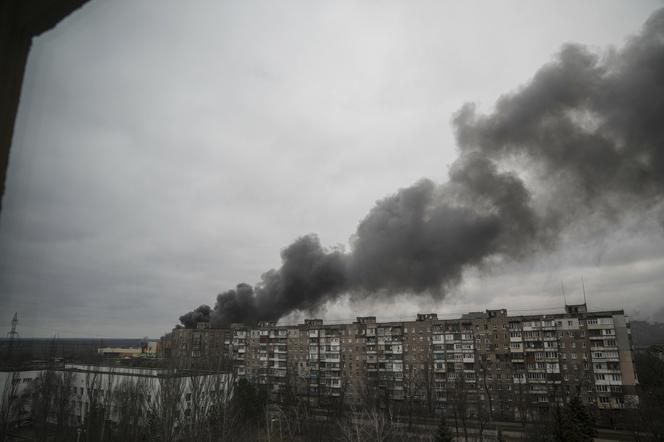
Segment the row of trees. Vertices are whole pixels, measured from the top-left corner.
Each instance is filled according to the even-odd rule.
[[[459,440],[492,440],[497,437],[488,408],[488,400],[470,401],[461,381],[453,397],[448,398],[448,407],[444,410],[445,424],[436,430],[431,430],[431,420],[417,418],[426,415],[426,401],[404,401],[357,403],[353,406],[343,406],[342,402],[312,405],[309,399],[289,390],[279,403],[271,402],[266,389],[260,388],[243,379],[236,382],[232,378],[196,373],[177,373],[166,370],[157,378],[136,375],[130,376],[91,370],[79,372],[52,367],[41,372],[19,396],[13,412],[29,409],[35,440],[126,441],[232,441],[255,440],[349,441],[446,440],[444,435],[449,433]],[[590,413],[578,397],[572,397],[566,404],[553,406],[545,412],[533,413],[523,431],[529,440],[556,441],[590,441],[594,434],[594,422]],[[653,361],[653,374],[646,376],[647,382],[661,382],[661,364]],[[85,385],[85,406],[79,406],[80,393],[74,392],[81,384]],[[661,401],[661,390],[652,390],[651,400]],[[80,425],[74,417],[83,416]],[[658,416],[643,415],[652,419]]]
[[[591,413],[577,394],[568,395],[563,403],[553,399],[545,408],[534,407],[524,386],[516,383],[510,391],[487,387],[486,376],[479,376],[472,390],[460,376],[447,390],[446,407],[439,411],[431,402],[438,398],[416,391],[426,391],[426,379],[433,383],[432,373],[425,371],[404,373],[404,399],[395,400],[378,384],[387,380],[369,379],[361,385],[350,385],[346,376],[336,399],[325,401],[315,400],[297,390],[297,370],[290,370],[286,388],[275,402],[270,396],[271,385],[255,385],[243,379],[236,381],[230,374],[229,361],[210,361],[201,371],[177,371],[174,364],[161,370],[159,376],[141,376],[138,370],[131,376],[115,371],[87,370],[76,372],[52,364],[41,372],[29,385],[20,391],[14,375],[9,377],[4,388],[1,414],[3,441],[12,424],[30,417],[34,440],[77,441],[238,441],[251,440],[338,441],[445,440],[449,436],[462,440],[500,440],[503,436],[495,432],[495,421],[501,419],[500,407],[516,407],[523,417],[521,430],[527,440],[556,441],[592,441],[595,424]],[[636,441],[646,429],[658,440],[664,440],[664,362],[653,353],[637,355],[636,362],[641,384],[639,408],[624,411],[627,423],[633,427]],[[441,411],[444,419],[437,429],[431,427],[436,411],[440,419]],[[84,388],[85,398],[81,397],[81,384]]]
[[[163,369],[155,376],[144,371],[98,370],[92,366],[83,371],[53,364],[39,372],[28,384],[24,384],[15,372],[9,376],[3,390],[0,440],[4,442],[10,434],[18,432],[28,433],[32,439],[39,441],[138,441],[229,440],[231,434],[242,433],[242,426],[253,427],[251,410],[255,405],[247,401],[246,387],[244,383],[237,386],[239,394],[233,397],[234,383],[232,378],[220,372],[184,372],[173,369]]]

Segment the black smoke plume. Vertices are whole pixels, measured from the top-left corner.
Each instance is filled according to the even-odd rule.
[[[201,305],[193,311],[187,313],[179,317],[180,322],[187,328],[195,328],[198,322],[209,322],[211,310],[210,306],[206,305]]]
[[[310,311],[346,292],[354,296],[387,296],[399,293],[428,293],[439,297],[460,282],[465,268],[484,265],[491,259],[518,260],[555,246],[557,238],[572,221],[580,222],[598,214],[607,219],[661,205],[664,187],[664,9],[652,14],[639,36],[631,38],[621,50],[598,55],[579,45],[566,45],[552,62],[542,67],[529,83],[514,92],[500,97],[490,115],[478,115],[472,103],[464,106],[453,118],[460,154],[449,173],[449,181],[441,186],[425,179],[377,202],[350,239],[350,252],[324,249],[315,235],[303,236],[282,251],[282,267],[265,273],[254,289],[246,283],[219,295],[213,311],[200,308],[180,318],[186,327],[207,310],[213,327],[224,327],[233,322],[249,323],[260,320],[275,320],[296,310]],[[528,171],[527,181],[516,173]]]

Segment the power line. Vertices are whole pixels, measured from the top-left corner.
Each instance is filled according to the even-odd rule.
[[[11,328],[7,335],[9,339],[9,343],[7,351],[7,360],[11,360],[13,353],[14,342],[19,336],[19,335],[16,329],[18,324],[17,312],[15,312],[12,319],[11,324]]]
[[[14,339],[18,337],[19,335],[17,331],[16,330],[18,322],[17,313],[18,312],[15,312],[12,319],[11,324],[11,329],[8,333],[7,335],[10,339]]]

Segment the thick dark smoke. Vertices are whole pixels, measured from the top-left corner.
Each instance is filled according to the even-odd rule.
[[[213,327],[224,327],[235,321],[249,323],[259,320],[275,320],[295,310],[312,311],[345,292],[355,296],[387,296],[399,293],[425,293],[440,296],[460,282],[465,268],[484,265],[491,258],[518,260],[554,246],[558,237],[571,222],[580,222],[598,214],[607,219],[618,219],[620,215],[661,205],[664,187],[664,9],[652,14],[640,35],[629,40],[623,49],[600,56],[579,45],[565,45],[554,61],[540,69],[526,86],[497,100],[494,112],[478,116],[472,103],[464,106],[453,119],[461,154],[450,170],[448,182],[439,186],[425,179],[380,201],[360,223],[350,242],[350,252],[324,249],[315,235],[304,236],[283,250],[281,268],[267,272],[255,288],[245,284],[219,295],[213,311],[204,306],[180,318],[185,327],[208,314]],[[508,170],[509,164],[519,164],[518,172],[528,171],[527,180]]]
[[[239,284],[237,288],[218,295],[216,305],[211,317],[212,326],[217,327],[226,326],[234,322],[253,322],[261,320],[275,320],[295,309],[313,310],[326,300],[334,297],[348,288],[346,279],[347,257],[340,251],[328,251],[323,248],[316,236],[310,235],[299,239],[282,251],[282,267],[278,270],[271,270],[262,275],[261,282],[254,289],[246,284]]]
[[[191,328],[196,327],[197,322],[206,322],[210,320],[211,308],[207,305],[201,305],[193,311],[187,313],[179,318],[180,322],[187,328]]]

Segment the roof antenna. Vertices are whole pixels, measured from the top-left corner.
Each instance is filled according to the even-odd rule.
[[[566,308],[567,306],[566,295],[565,293],[564,284],[562,280],[561,282],[561,291],[563,298],[565,306]]]
[[[587,306],[586,295],[585,286],[583,276],[581,278],[584,301],[584,304],[586,307],[587,310]]]

